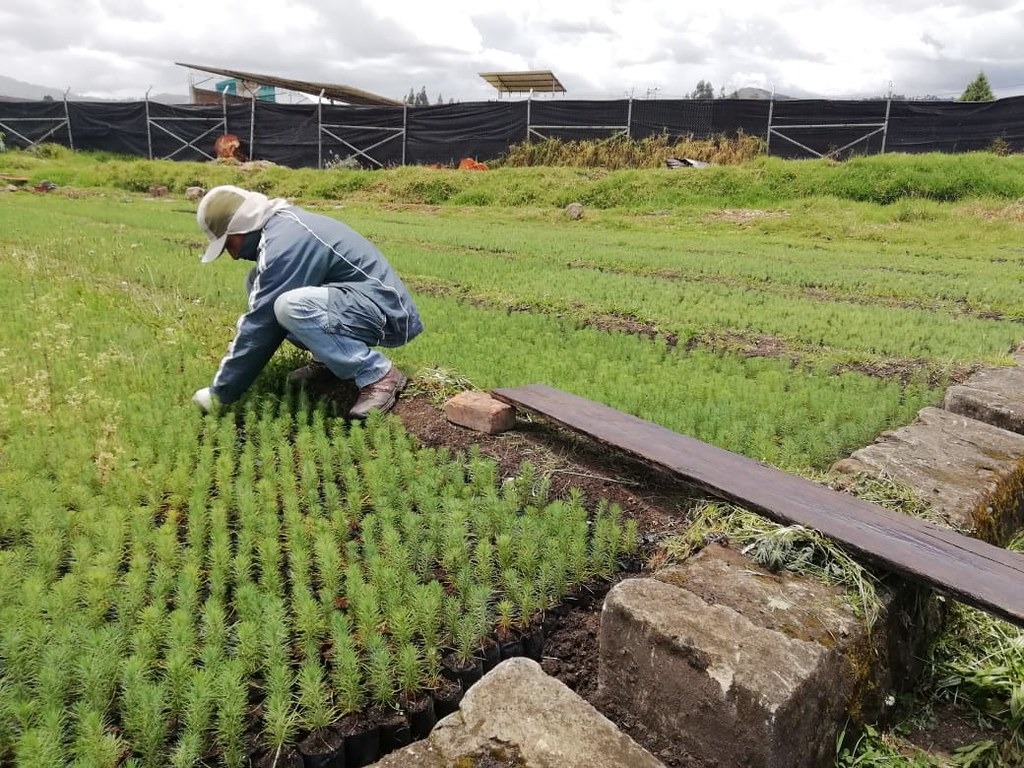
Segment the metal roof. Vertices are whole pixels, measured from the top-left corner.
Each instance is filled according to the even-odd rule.
[[[479,73],[480,76],[499,91],[507,93],[548,92],[565,93],[565,89],[553,72],[548,70],[541,71],[495,72]]]
[[[353,105],[374,106],[402,106],[402,101],[375,94],[345,85],[296,80],[269,75],[179,62],[175,62],[177,65],[208,73],[303,93],[318,97],[322,94],[325,98]]]

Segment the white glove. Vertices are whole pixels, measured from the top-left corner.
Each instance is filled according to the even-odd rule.
[[[209,387],[205,387],[196,391],[191,400],[205,413],[209,412],[216,406],[216,400]]]

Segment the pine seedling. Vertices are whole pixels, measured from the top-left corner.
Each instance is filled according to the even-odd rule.
[[[473,565],[476,577],[480,583],[490,584],[494,582],[495,554],[495,548],[489,538],[483,538],[478,540],[474,549]]]
[[[182,566],[177,578],[174,603],[177,608],[190,615],[198,614],[201,577],[201,566],[190,558]]]
[[[279,749],[292,740],[295,735],[299,720],[299,716],[292,697],[293,676],[286,663],[276,663],[267,670],[266,679],[267,694],[263,706],[263,719],[264,731],[268,737],[271,748]]]
[[[478,631],[477,623],[473,615],[466,613],[459,617],[454,627],[453,637],[455,645],[455,651],[457,659],[464,664],[472,660],[479,640],[482,637]]]
[[[500,637],[507,637],[516,625],[516,608],[514,603],[510,600],[506,598],[499,601],[495,607],[495,627]]]
[[[325,609],[333,608],[335,599],[341,594],[342,574],[342,557],[334,537],[328,529],[322,529],[315,536],[313,544],[320,587],[318,594],[321,603]]]
[[[424,677],[424,671],[423,662],[419,651],[415,645],[410,642],[396,645],[397,651],[395,657],[399,689],[402,694],[410,696],[423,687]]]
[[[350,521],[361,521],[368,498],[356,465],[345,468],[343,475],[344,481],[344,517]]]
[[[184,722],[185,728],[203,737],[211,727],[211,716],[217,700],[216,677],[216,671],[201,667],[195,667],[192,674],[188,694],[181,710],[184,714]]]
[[[143,663],[145,670],[155,669],[158,657],[158,653],[165,629],[166,623],[166,615],[161,605],[153,604],[142,609],[132,639],[132,654]]]
[[[205,603],[203,612],[201,632],[203,643],[202,657],[204,665],[209,668],[215,668],[222,661],[226,654],[228,637],[227,618],[223,603],[217,597],[210,597]]]
[[[515,550],[515,541],[511,534],[507,533],[501,533],[496,538],[495,542],[496,562],[498,570],[503,573],[514,568],[516,559]]]
[[[386,641],[380,634],[376,634],[364,640],[366,664],[366,681],[371,701],[376,705],[390,707],[395,703],[395,668],[394,659]]]
[[[189,729],[185,729],[180,735],[177,743],[170,755],[169,765],[173,768],[191,768],[200,765],[203,754],[203,739],[201,735]]]
[[[318,660],[307,660],[301,664],[297,677],[298,697],[298,710],[300,714],[300,723],[303,728],[310,730],[323,728],[335,721],[337,715],[325,679],[324,668]]]
[[[522,529],[517,537],[517,545],[515,555],[515,569],[525,577],[529,578],[536,575],[541,557],[540,545],[541,541],[539,527],[527,522],[528,518],[523,518],[520,524]]]
[[[168,721],[166,705],[166,694],[164,686],[159,683],[151,683],[134,673],[130,676],[123,675],[123,690],[121,702],[122,724],[131,741],[142,758],[144,765],[158,768],[163,765],[163,752],[168,734]]]
[[[14,746],[14,763],[19,766],[39,766],[39,768],[63,768],[65,761],[64,753],[58,733],[54,733],[45,727],[38,726],[29,729],[20,736]]]
[[[91,710],[102,712],[106,711],[113,701],[117,687],[118,668],[122,654],[121,639],[116,626],[108,625],[83,633],[73,674],[76,681],[81,701]]]
[[[274,536],[265,533],[257,545],[257,551],[260,568],[259,584],[262,591],[266,594],[283,597],[284,587],[281,571],[281,549],[278,539]]]
[[[444,590],[440,583],[434,579],[424,584],[418,585],[411,594],[412,603],[415,619],[416,630],[425,645],[439,645],[442,620],[442,609],[444,601]]]
[[[319,659],[321,654],[321,648],[327,628],[326,618],[321,603],[307,595],[303,595],[293,600],[294,622],[294,631],[297,636],[302,659],[309,662]]]
[[[222,601],[226,600],[232,571],[232,555],[230,534],[224,529],[216,529],[212,535],[209,551],[209,566],[208,587],[210,596]]]
[[[331,657],[330,676],[337,706],[342,714],[358,711],[363,707],[365,700],[360,660],[349,626],[341,613],[333,615],[330,633],[331,641]]]
[[[415,546],[416,538],[404,538],[401,531],[389,522],[382,526],[380,543],[383,556],[393,569],[400,573],[408,572],[411,568],[412,559],[409,550],[410,546]]]
[[[215,690],[216,700],[216,743],[220,750],[225,764],[229,768],[241,768],[245,759],[243,736],[245,725],[247,698],[247,690],[244,670],[236,660],[228,660],[215,672],[216,678]]]
[[[440,687],[443,678],[442,665],[442,656],[440,648],[430,645],[424,645],[422,653],[423,675],[424,687],[431,689],[435,689]]]
[[[271,597],[264,602],[263,628],[263,640],[264,660],[263,667],[265,674],[269,674],[270,670],[274,668],[287,666],[289,659],[289,630],[286,611],[283,601],[278,598]]]
[[[96,768],[117,768],[124,755],[129,751],[128,746],[109,729],[104,719],[103,710],[97,710],[81,701],[75,708],[74,717],[74,737],[70,750],[76,766],[90,766]]]
[[[36,695],[44,708],[60,711],[69,693],[72,681],[67,672],[78,650],[77,633],[72,625],[68,624],[66,619],[61,619],[65,623],[55,626],[48,643],[42,648],[41,660],[36,677]]]
[[[402,601],[395,601],[390,604],[387,617],[387,627],[393,643],[397,647],[407,643],[411,643],[417,626],[415,612]]]

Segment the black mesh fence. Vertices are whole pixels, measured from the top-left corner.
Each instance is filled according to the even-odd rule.
[[[207,106],[171,106],[150,102],[112,103],[47,101],[37,102],[0,102],[0,129],[8,146],[25,148],[44,142],[129,155],[202,161],[214,156],[214,142],[223,132],[239,136],[245,156],[293,167],[322,167],[347,162],[371,168],[411,164],[455,164],[466,157],[487,161],[502,156],[515,144],[552,138],[565,140],[598,139],[622,134],[637,138],[664,134],[670,138],[751,135],[767,140],[770,154],[786,157],[843,156],[884,152],[962,152],[992,148],[997,141],[1006,151],[1024,152],[1024,96],[983,103],[869,100],[853,101],[803,100],[628,100],[584,101],[557,99],[482,102],[418,107],[355,107],[311,104],[289,105],[264,102]]]

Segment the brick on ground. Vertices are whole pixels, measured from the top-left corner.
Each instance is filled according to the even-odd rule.
[[[443,409],[446,419],[452,423],[488,434],[495,434],[515,428],[516,416],[514,408],[493,398],[487,392],[473,391],[464,391],[450,398],[444,405]]]

